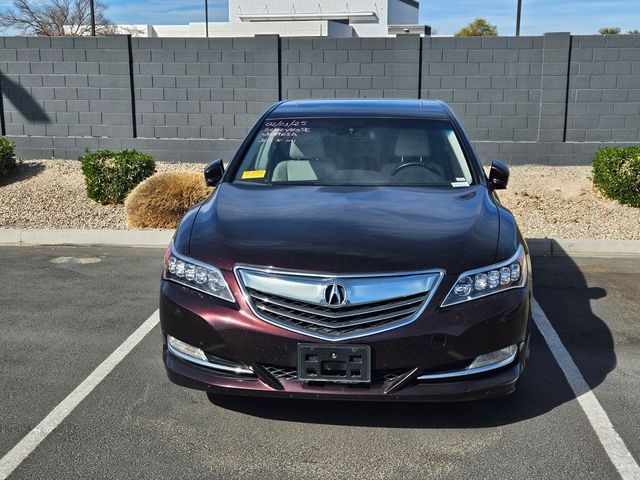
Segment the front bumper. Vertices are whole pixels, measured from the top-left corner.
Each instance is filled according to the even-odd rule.
[[[511,393],[525,366],[530,312],[530,291],[528,287],[513,290],[443,309],[438,306],[442,299],[438,296],[416,321],[404,327],[346,342],[370,345],[373,380],[370,384],[341,385],[333,383],[307,382],[275,374],[280,369],[295,373],[298,343],[325,343],[318,340],[268,324],[254,316],[238,292],[233,292],[239,304],[232,305],[168,281],[162,281],[160,313],[165,342],[163,356],[169,379],[176,384],[213,393],[317,399],[429,401],[471,400],[501,396]],[[497,369],[471,375],[424,380],[417,379],[422,375],[464,369],[463,365],[477,356],[516,344],[518,349],[513,361]],[[236,374],[192,362],[167,349],[166,335],[171,335],[212,355],[252,369],[254,374]]]
[[[335,384],[313,385],[295,380],[280,380],[280,388],[275,387],[272,382],[268,383],[262,378],[235,378],[210,371],[209,369],[192,364],[178,358],[165,349],[164,359],[168,377],[173,383],[189,388],[206,391],[211,393],[255,396],[312,399],[355,400],[382,401],[388,400],[405,401],[435,401],[439,402],[473,400],[494,398],[510,394],[515,390],[516,383],[524,369],[525,356],[521,355],[510,365],[490,374],[484,374],[455,381],[420,382],[412,378],[408,385],[396,391],[387,392],[384,383],[373,384],[365,386],[348,386]]]

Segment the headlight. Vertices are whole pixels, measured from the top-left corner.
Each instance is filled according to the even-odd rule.
[[[527,261],[523,246],[520,245],[514,256],[507,260],[487,267],[466,272],[461,274],[441,305],[443,307],[449,306],[483,297],[510,289],[524,287],[527,277]]]
[[[184,256],[175,251],[172,243],[169,247],[165,259],[165,265],[163,278],[183,285],[199,291],[235,303],[235,299],[228,286],[220,270],[215,267]]]

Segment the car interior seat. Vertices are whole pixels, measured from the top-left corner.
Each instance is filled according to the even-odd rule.
[[[381,172],[386,175],[390,175],[398,167],[404,163],[423,163],[428,164],[430,168],[438,172],[443,178],[447,177],[445,169],[441,162],[432,154],[432,141],[425,130],[419,129],[403,129],[399,133],[396,139],[394,151],[395,162],[383,165]]]
[[[279,162],[272,173],[272,181],[276,182],[297,181],[315,181],[329,178],[333,170],[331,163],[327,161],[325,150],[321,136],[316,134],[306,134],[298,137],[289,142],[289,150],[288,155],[290,159]]]

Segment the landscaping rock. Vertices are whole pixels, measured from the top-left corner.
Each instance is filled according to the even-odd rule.
[[[514,213],[526,237],[549,238],[627,239],[640,239],[640,208],[626,206],[604,198],[593,188],[590,177],[591,167],[556,167],[527,165],[512,167],[508,190],[499,191],[500,200]],[[79,162],[66,160],[25,161],[8,177],[0,181],[0,228],[21,228],[40,229],[47,228],[102,229],[127,229],[126,217],[123,206],[103,206],[87,198],[84,181]],[[202,172],[204,165],[197,163],[166,163],[158,162],[157,172],[187,171]]]

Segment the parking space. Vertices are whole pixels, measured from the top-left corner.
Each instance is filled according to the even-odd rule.
[[[384,404],[223,398],[211,404],[205,395],[169,384],[161,362],[160,333],[156,326],[15,470],[11,478],[238,478],[390,478],[619,478],[618,474],[540,333],[534,329],[531,361],[516,393],[503,399],[461,404]],[[76,248],[2,248],[0,254],[3,269],[0,358],[3,362],[0,397],[1,458],[156,309],[158,280],[162,250]],[[534,257],[535,296],[633,456],[639,459],[639,352],[640,259],[571,259]]]
[[[536,258],[535,295],[587,382],[606,411],[614,427],[624,440],[636,460],[640,458],[640,398],[637,394],[640,390],[640,260],[627,258],[554,258]]]
[[[7,452],[61,401],[133,331],[157,308],[157,291],[162,262],[162,252],[141,249],[137,250],[62,248],[14,248],[2,247],[0,251],[2,270],[0,322],[0,360],[1,364],[0,413],[0,457]]]

